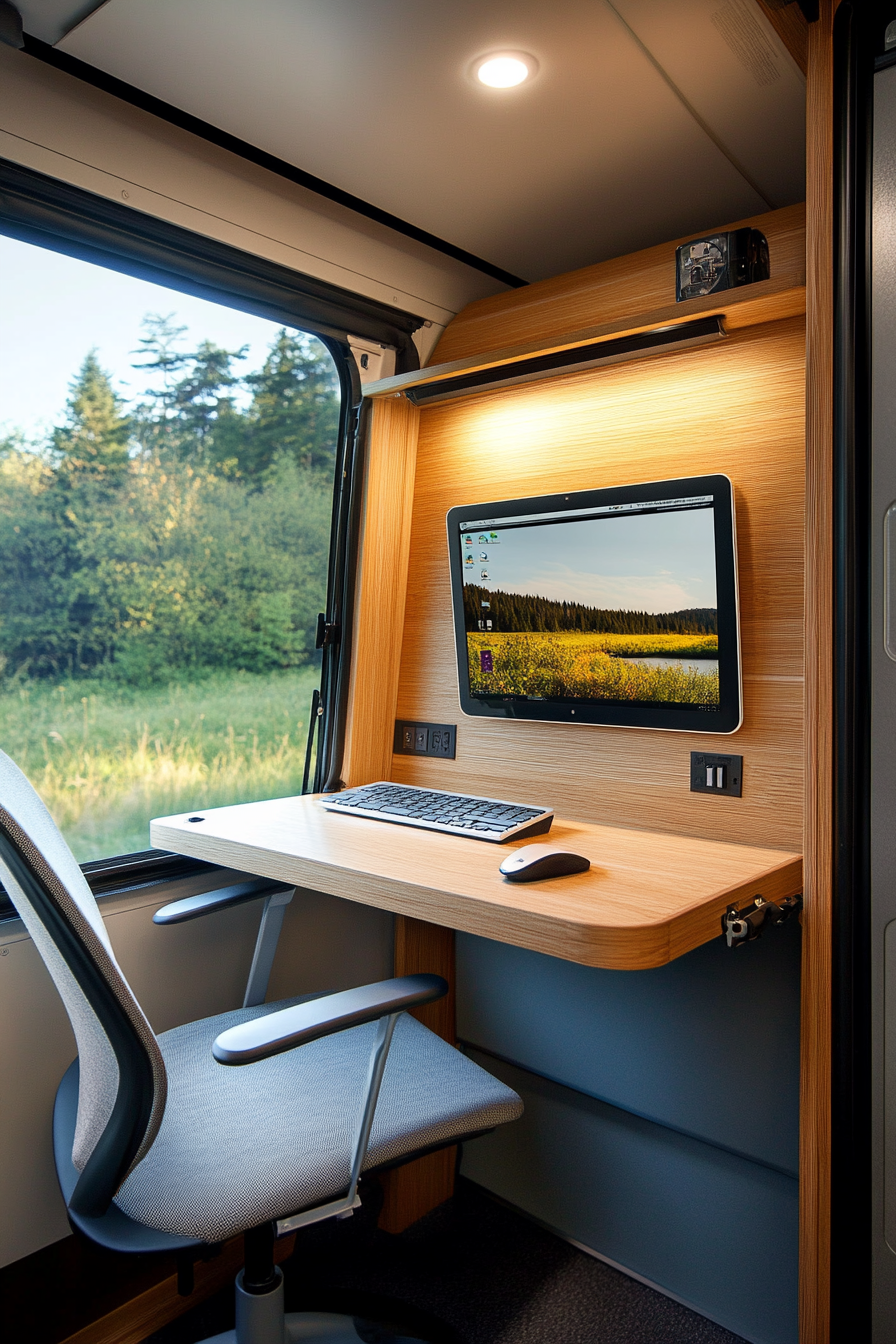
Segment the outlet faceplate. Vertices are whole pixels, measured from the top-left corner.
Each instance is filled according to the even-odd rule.
[[[690,759],[690,790],[694,792],[739,797],[742,793],[743,758],[739,755],[727,755],[698,752],[692,752]]]
[[[456,753],[456,726],[406,721],[396,721],[393,747],[394,753],[455,759]]]

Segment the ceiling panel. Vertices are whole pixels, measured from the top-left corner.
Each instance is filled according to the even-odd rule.
[[[611,0],[618,13],[647,48],[728,153],[775,207],[796,202],[805,196],[805,78],[754,0],[687,0],[687,4],[668,0]]]
[[[77,24],[108,0],[15,0],[16,6],[22,16],[24,29],[31,35],[51,44],[56,43]]]
[[[802,87],[790,57],[776,79],[759,84],[743,58],[750,42],[737,7],[755,8],[751,0],[616,0],[616,7],[601,0],[424,0],[253,0],[110,0],[59,43],[61,49],[516,274],[533,280],[801,198],[801,156],[794,169],[794,146],[801,138]],[[505,92],[485,89],[468,78],[474,57],[502,47],[534,53],[541,67],[531,84]],[[784,49],[766,23],[764,33],[778,62]]]

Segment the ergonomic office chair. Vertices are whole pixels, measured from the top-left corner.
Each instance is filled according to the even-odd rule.
[[[331,995],[245,1007],[155,1035],[116,962],[97,904],[78,865],[35,790],[11,759],[0,751],[0,878],[58,988],[75,1033],[78,1056],[59,1083],[54,1114],[54,1146],[58,1177],[73,1226],[104,1247],[127,1252],[192,1252],[245,1232],[245,1265],[236,1282],[236,1329],[215,1337],[214,1344],[284,1344],[296,1340],[359,1344],[351,1317],[308,1313],[284,1315],[282,1274],[273,1261],[274,1239],[311,1223],[350,1214],[359,1204],[357,1185],[360,1172],[394,1164],[516,1118],[523,1111],[519,1097],[404,1011],[442,996],[448,987],[438,975],[413,975]]]

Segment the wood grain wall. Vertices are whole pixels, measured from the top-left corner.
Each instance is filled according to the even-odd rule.
[[[458,723],[456,762],[394,756],[391,776],[397,780],[550,804],[570,818],[799,849],[802,841],[804,440],[805,329],[801,317],[737,331],[719,345],[595,370],[432,407],[421,411],[398,701],[399,717]],[[444,514],[457,504],[722,471],[734,482],[737,516],[744,673],[744,726],[729,737],[466,718],[459,711]],[[689,752],[703,747],[744,755],[743,798],[709,798],[689,792]]]

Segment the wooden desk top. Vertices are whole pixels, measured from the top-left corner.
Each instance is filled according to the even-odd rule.
[[[729,903],[745,904],[758,893],[773,901],[802,891],[802,862],[799,854],[672,835],[557,820],[549,833],[530,842],[561,844],[592,859],[590,872],[527,884],[510,884],[497,868],[513,847],[326,812],[312,795],[227,807],[153,820],[150,839],[155,846],[583,964],[616,969],[645,969],[663,964],[720,935],[720,918]],[[202,815],[203,822],[189,823],[189,815]]]

